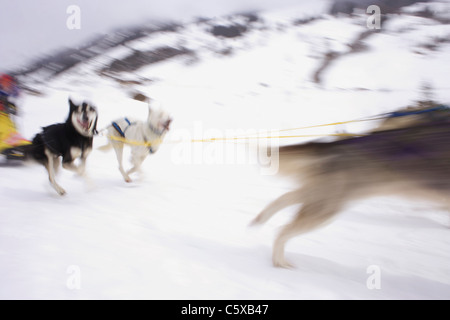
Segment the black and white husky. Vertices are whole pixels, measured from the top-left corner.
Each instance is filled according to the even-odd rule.
[[[93,106],[85,102],[78,106],[69,99],[70,111],[67,119],[64,123],[54,124],[43,128],[32,140],[32,144],[24,147],[24,154],[26,159],[34,160],[44,165],[48,172],[50,183],[59,195],[63,195],[67,192],[56,182],[55,177],[59,167],[61,156],[63,168],[75,172],[81,176],[85,176],[85,170],[86,160],[92,149],[93,137],[96,133],[96,129],[98,116],[97,109]],[[74,163],[76,159],[80,159],[79,166]]]
[[[131,182],[130,174],[136,172],[140,172],[141,165],[149,154],[154,154],[158,149],[169,129],[172,119],[166,111],[159,109],[154,109],[149,107],[149,111],[147,121],[132,120],[127,118],[121,118],[114,121],[106,128],[109,144],[100,148],[105,151],[111,146],[114,148],[119,166],[119,170],[126,182]],[[123,150],[125,143],[131,147],[131,162],[132,166],[129,170],[125,170],[123,166]]]

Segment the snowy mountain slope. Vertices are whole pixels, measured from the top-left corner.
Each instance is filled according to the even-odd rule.
[[[0,297],[4,299],[385,299],[450,299],[449,215],[445,209],[426,203],[388,197],[371,199],[352,204],[329,226],[294,239],[287,246],[287,258],[298,267],[292,271],[272,268],[270,261],[272,242],[277,230],[295,212],[292,208],[284,210],[261,229],[247,228],[248,224],[266,204],[290,188],[290,183],[270,174],[270,168],[257,165],[265,160],[256,147],[267,140],[252,141],[249,146],[244,143],[187,143],[192,138],[232,136],[361,118],[397,109],[424,97],[420,90],[424,82],[431,83],[436,101],[450,101],[447,80],[450,43],[440,41],[434,51],[420,45],[448,32],[448,25],[410,15],[392,15],[381,31],[363,41],[368,50],[347,54],[348,45],[366,30],[365,15],[350,17],[323,16],[303,24],[294,23],[294,9],[287,20],[285,13],[265,13],[244,36],[236,38],[217,38],[204,25],[193,23],[176,32],[153,34],[112,49],[35,87],[42,95],[25,94],[22,100],[21,132],[29,139],[43,126],[64,120],[68,112],[67,97],[88,98],[96,104],[100,112],[99,127],[105,127],[115,118],[123,116],[146,118],[147,104],[129,99],[131,93],[142,92],[153,98],[153,104],[168,109],[175,119],[165,144],[144,163],[145,176],[128,185],[122,181],[113,152],[94,151],[88,160],[89,184],[63,170],[58,178],[69,194],[61,198],[49,187],[44,169],[38,166],[0,167]],[[130,55],[132,49],[146,51],[164,46],[189,48],[195,55],[180,56],[131,71],[106,75],[100,71],[111,62]],[[375,126],[376,121],[295,131],[300,134],[325,134],[343,131],[360,132]],[[324,71],[322,84],[313,83],[313,76],[330,49],[343,54]],[[381,289],[368,289],[372,265],[380,269]],[[305,141],[312,138],[272,140],[273,145]],[[105,144],[105,136],[95,138],[95,147]]]

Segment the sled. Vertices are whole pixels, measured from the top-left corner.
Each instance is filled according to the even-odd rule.
[[[7,113],[0,112],[0,154],[8,160],[20,160],[24,159],[24,154],[22,150],[23,146],[31,144],[31,142],[23,137],[17,130],[15,125]]]

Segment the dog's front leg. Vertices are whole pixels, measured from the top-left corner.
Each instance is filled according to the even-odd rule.
[[[86,149],[82,154],[80,158],[80,164],[78,168],[78,172],[80,176],[86,177],[86,162],[87,158],[91,151],[91,149]]]
[[[90,190],[94,188],[95,186],[95,184],[87,173],[86,170],[86,162],[87,158],[91,151],[91,148],[83,153],[81,159],[80,158],[79,173],[80,175],[84,180]]]
[[[82,176],[81,172],[81,164],[80,166],[76,166],[73,161],[73,160],[68,161],[64,160],[63,161],[63,168],[69,171],[71,171],[77,174]]]
[[[81,152],[81,149],[77,148],[73,148],[70,150],[70,154],[65,155],[63,158],[63,168],[70,171],[74,172],[79,175],[83,177],[85,170],[86,154]],[[75,165],[74,162],[76,158],[80,158],[80,165],[78,166]]]
[[[47,149],[45,149],[45,153],[47,158],[47,163],[45,164],[45,168],[47,169],[49,177],[49,180],[52,186],[57,192],[61,196],[66,194],[66,191],[59,185],[57,183],[55,179],[55,168],[57,167],[56,162],[58,161],[58,157],[56,157]]]

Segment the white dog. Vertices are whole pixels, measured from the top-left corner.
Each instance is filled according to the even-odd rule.
[[[111,125],[106,128],[109,144],[114,148],[119,165],[119,169],[125,181],[130,182],[132,181],[129,175],[135,172],[140,172],[141,165],[148,155],[156,152],[163,140],[169,128],[172,119],[166,111],[153,109],[149,107],[149,114],[146,122],[133,120],[127,118],[123,118],[113,121]],[[123,166],[123,148],[126,143],[131,146],[131,159],[132,167],[126,171]]]

